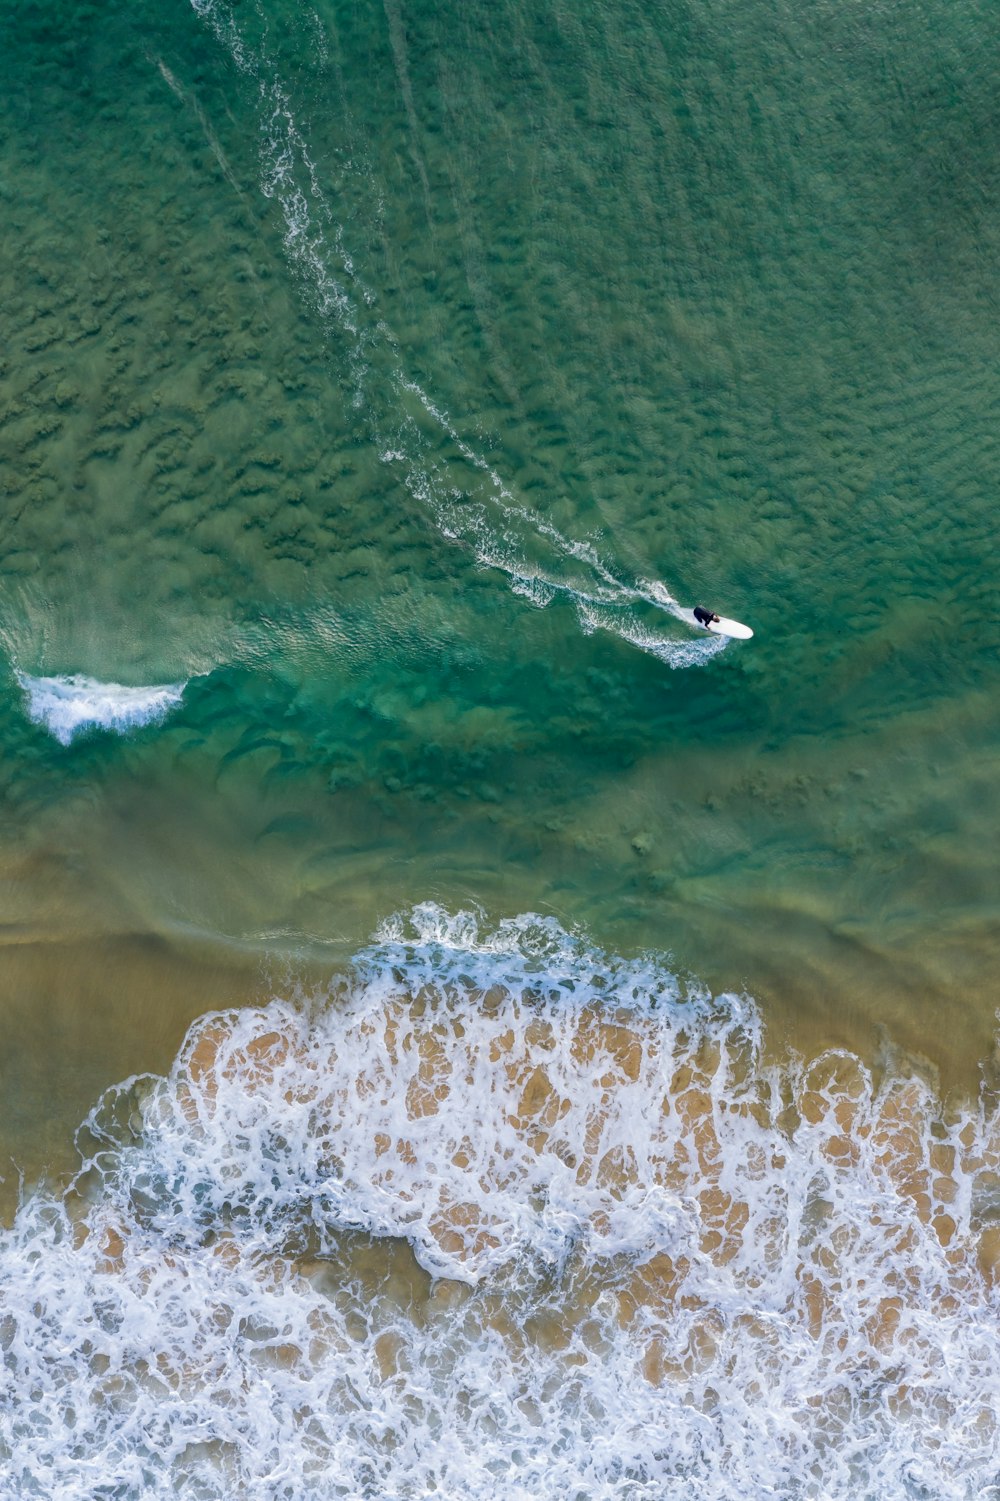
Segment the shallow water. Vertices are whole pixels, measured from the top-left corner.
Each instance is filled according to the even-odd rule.
[[[759,1069],[838,1047],[871,1071],[869,1121],[910,1082],[922,1152],[944,1118],[995,1089],[997,651],[992,495],[996,485],[996,34],[985,6],[861,7],[463,5],[194,2],[15,7],[0,17],[0,183],[5,229],[0,250],[0,744],[0,874],[4,895],[0,1143],[8,1211],[25,1179],[72,1170],[74,1129],[105,1088],[135,1072],[168,1076],[189,1023],[220,1007],[283,1005],[301,983],[325,991],[386,916],[430,899],[452,914],[477,904],[487,927],[533,911],[623,957],[659,952],[656,971],[753,998]],[[364,1221],[346,1264],[439,1267],[423,1210],[416,1231]],[[872,1494],[967,1494],[976,1474],[921,1450],[913,1470],[872,1467]],[[683,618],[699,600],[753,625],[754,640],[718,648]],[[639,1458],[623,1451],[580,1494],[640,1494]],[[779,1494],[808,1494],[814,1459],[773,1457]],[[991,1453],[988,1423],[941,1408],[946,1450],[960,1429]],[[195,1468],[119,1484],[216,1493]],[[869,1402],[830,1396],[832,1450]],[[204,1462],[269,1495],[219,1441]],[[588,1388],[572,1429],[585,1448],[602,1429]],[[862,1493],[848,1459],[828,1494]],[[475,1286],[487,1301],[508,1274],[489,1266]],[[524,1453],[554,1454],[555,1417]],[[685,1475],[682,1447],[648,1481]],[[547,1307],[578,1308],[571,1291],[546,1286]],[[745,1411],[717,1386],[719,1412]]]

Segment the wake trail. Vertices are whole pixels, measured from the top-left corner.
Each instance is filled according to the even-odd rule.
[[[589,541],[571,539],[522,504],[496,468],[461,435],[449,414],[408,374],[398,340],[378,310],[376,295],[363,279],[351,255],[307,141],[298,124],[290,89],[278,74],[264,42],[248,45],[232,11],[220,0],[190,0],[194,11],[206,22],[237,68],[257,88],[262,192],[280,207],[285,252],[325,330],[342,348],[353,385],[353,406],[366,416],[382,462],[395,467],[409,495],[432,516],[440,534],[469,548],[480,565],[501,571],[513,591],[540,609],[558,597],[573,605],[582,631],[607,630],[675,669],[703,665],[726,647],[724,637],[677,637],[643,622],[640,611],[668,616],[690,628],[693,617],[662,583],[628,576]],[[380,373],[389,390],[391,413],[381,417],[373,386]],[[412,134],[415,120],[411,90],[403,91]],[[394,59],[400,64],[394,34]]]

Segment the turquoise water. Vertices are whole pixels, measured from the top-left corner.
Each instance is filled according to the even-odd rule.
[[[179,3],[8,7],[1,19],[0,506],[0,875],[5,893],[0,1148],[11,1210],[18,1180],[73,1168],[73,1132],[106,1088],[134,1073],[168,1075],[188,1025],[214,1008],[286,1002],[300,984],[327,987],[390,916],[431,900],[444,914],[477,909],[484,929],[535,912],[627,963],[655,949],[656,972],[755,997],[763,1059],[842,1047],[873,1069],[873,1091],[914,1071],[957,1110],[995,1081],[998,645],[992,503],[996,480],[997,34],[986,6],[585,5]],[[683,617],[698,602],[753,625],[754,640],[718,648]],[[414,1231],[419,1276],[441,1271]]]

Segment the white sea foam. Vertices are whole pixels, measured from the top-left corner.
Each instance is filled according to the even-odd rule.
[[[263,41],[248,47],[235,12],[221,0],[190,0],[257,92],[261,147],[261,190],[281,208],[286,253],[314,310],[343,353],[355,387],[354,404],[367,414],[382,461],[400,464],[402,481],[416,501],[430,512],[443,536],[469,546],[480,565],[504,572],[513,591],[541,608],[559,596],[573,604],[584,630],[606,629],[676,669],[702,665],[727,646],[723,637],[711,643],[645,627],[634,612],[636,605],[659,611],[689,626],[692,619],[662,584],[629,577],[590,543],[569,538],[519,500],[496,466],[463,437],[447,411],[407,373],[397,338],[376,308],[377,296],[363,279],[347,247],[344,231],[296,116],[291,86],[280,77]],[[389,389],[389,411],[379,415],[379,398],[373,395],[376,368]]]
[[[44,725],[63,745],[68,745],[78,732],[99,727],[120,733],[162,720],[180,701],[187,683],[145,686],[127,686],[115,683],[105,683],[79,674],[52,677],[34,676],[18,671],[16,676],[26,695],[29,716],[35,722]]]
[[[859,1061],[842,1051],[777,1070],[761,1063],[759,1017],[751,1001],[687,990],[659,959],[613,960],[548,920],[526,916],[489,929],[474,915],[425,906],[387,925],[331,992],[205,1018],[193,1028],[169,1077],[135,1080],[106,1096],[80,1137],[89,1165],[69,1199],[31,1198],[0,1242],[0,1449],[13,1494],[85,1498],[473,1497],[781,1499],[785,1501],[996,1501],[1000,1458],[1000,1128],[980,1107],[947,1118],[924,1083],[894,1076],[877,1086]]]

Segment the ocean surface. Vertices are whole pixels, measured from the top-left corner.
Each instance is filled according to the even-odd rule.
[[[1000,27],[985,0],[790,4],[788,0],[354,0],[7,0],[0,26],[0,1495],[64,1501],[326,1501],[337,1498],[617,1501],[997,1501],[1000,1496],[1000,889],[1000,558],[993,519],[1000,476]],[[753,640],[727,643],[693,626],[696,603],[752,625]]]

